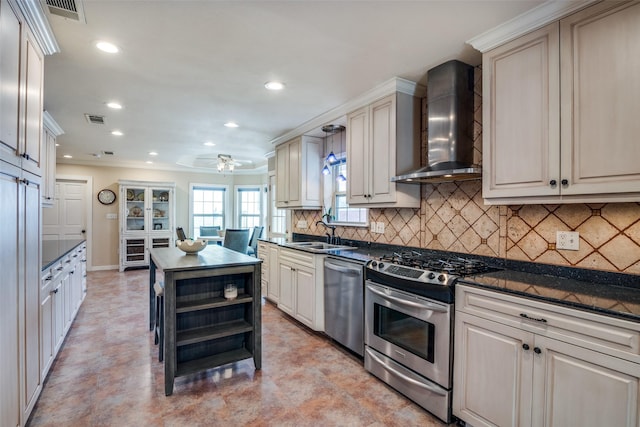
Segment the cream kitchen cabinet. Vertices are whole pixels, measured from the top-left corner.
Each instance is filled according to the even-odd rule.
[[[324,300],[322,274],[322,255],[314,255],[300,250],[281,248],[279,250],[278,270],[280,287],[279,291],[278,308],[312,329],[318,331],[324,331]]]
[[[483,197],[490,204],[527,203],[559,203],[599,201],[640,201],[640,146],[635,141],[640,125],[634,114],[640,83],[636,77],[636,70],[640,68],[640,4],[636,2],[601,2],[484,53],[483,58]]]
[[[348,114],[347,119],[347,201],[350,206],[385,207],[420,207],[419,185],[395,183],[391,182],[392,176],[420,168],[420,99],[406,93],[398,92],[387,96]]]
[[[167,182],[126,181],[121,179],[119,189],[120,211],[120,272],[129,267],[149,266],[149,248],[170,247],[174,245],[175,197],[175,183]]]
[[[322,205],[320,172],[322,164],[323,142],[321,138],[309,136],[300,136],[276,147],[276,204],[278,208],[315,209],[320,209]]]
[[[268,248],[268,262],[269,266],[268,283],[268,292],[266,295],[269,300],[277,304],[279,302],[280,292],[279,265],[279,246],[275,244],[270,244]]]
[[[592,426],[610,425],[636,427],[640,424],[640,407],[638,402],[640,389],[640,325],[635,323],[481,289],[458,285],[456,291],[455,347],[453,413],[472,426],[557,426],[561,425]]]
[[[43,186],[41,197],[43,207],[52,207],[54,203],[56,183],[56,138],[64,132],[47,111],[43,112],[43,133],[42,140],[43,146],[42,151],[44,158],[42,165]]]

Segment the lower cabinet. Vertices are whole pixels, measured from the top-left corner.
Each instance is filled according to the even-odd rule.
[[[278,260],[279,290],[278,308],[312,329],[318,331],[324,331],[324,301],[322,271],[321,264],[323,259],[323,255],[315,255],[299,250],[280,248]]]
[[[491,299],[493,292],[457,285],[456,300],[460,302],[456,312],[453,413],[469,425],[477,426],[620,426],[637,427],[640,423],[640,370],[638,341],[640,325],[594,314],[592,319],[585,318],[585,312],[563,308],[559,313],[551,304],[539,303],[519,305],[521,298],[510,296]],[[611,354],[603,350],[608,342],[611,346]],[[573,312],[579,313],[579,317],[572,317]]]
[[[44,380],[52,364],[77,313],[84,298],[86,290],[86,244],[84,242],[62,257],[50,267],[42,272],[40,296],[40,337],[41,349],[40,358],[41,378]]]
[[[279,302],[280,290],[279,267],[279,249],[278,245],[274,244],[270,244],[268,248],[268,262],[269,266],[268,279],[268,287],[266,297],[271,301],[277,304]]]

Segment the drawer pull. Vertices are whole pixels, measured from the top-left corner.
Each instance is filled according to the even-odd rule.
[[[524,343],[522,346],[522,347],[525,351],[530,349],[530,346],[528,344]]]
[[[531,317],[524,313],[522,313],[521,312],[520,317],[530,320],[543,323],[547,323],[547,320],[543,318],[535,318]]]
[[[542,350],[538,347],[536,347],[535,346],[534,351],[536,354],[541,354]]]

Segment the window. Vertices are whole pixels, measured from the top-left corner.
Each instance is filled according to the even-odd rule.
[[[249,228],[261,225],[262,211],[262,196],[261,186],[253,187],[236,187],[237,213],[237,223],[239,228]]]
[[[329,206],[331,209],[331,222],[342,223],[357,226],[359,225],[364,226],[368,226],[368,209],[351,207],[347,204],[346,187],[348,177],[345,158],[341,158],[339,161],[330,166],[331,173],[325,176],[325,212],[328,212]],[[328,194],[327,190],[332,193]]]
[[[289,212],[285,209],[279,209],[276,205],[276,180],[275,175],[269,175],[269,189],[270,223],[269,237],[286,237],[287,214]]]
[[[191,202],[191,220],[190,237],[199,238],[199,231],[201,226],[218,226],[224,230],[226,222],[227,196],[226,186],[219,186],[191,184],[190,198]]]

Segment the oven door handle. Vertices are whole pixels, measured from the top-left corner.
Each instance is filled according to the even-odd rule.
[[[416,380],[394,369],[390,366],[383,360],[376,355],[368,348],[366,348],[367,354],[373,359],[380,364],[381,367],[391,374],[396,376],[405,381],[417,386],[425,389],[431,392],[442,396],[446,395],[446,392],[429,384],[424,383]]]
[[[367,288],[370,291],[382,297],[393,301],[399,304],[411,307],[423,309],[427,309],[432,311],[441,312],[447,312],[447,309],[439,305],[430,303],[425,301],[423,302],[415,302],[392,296],[385,293],[368,285]]]

